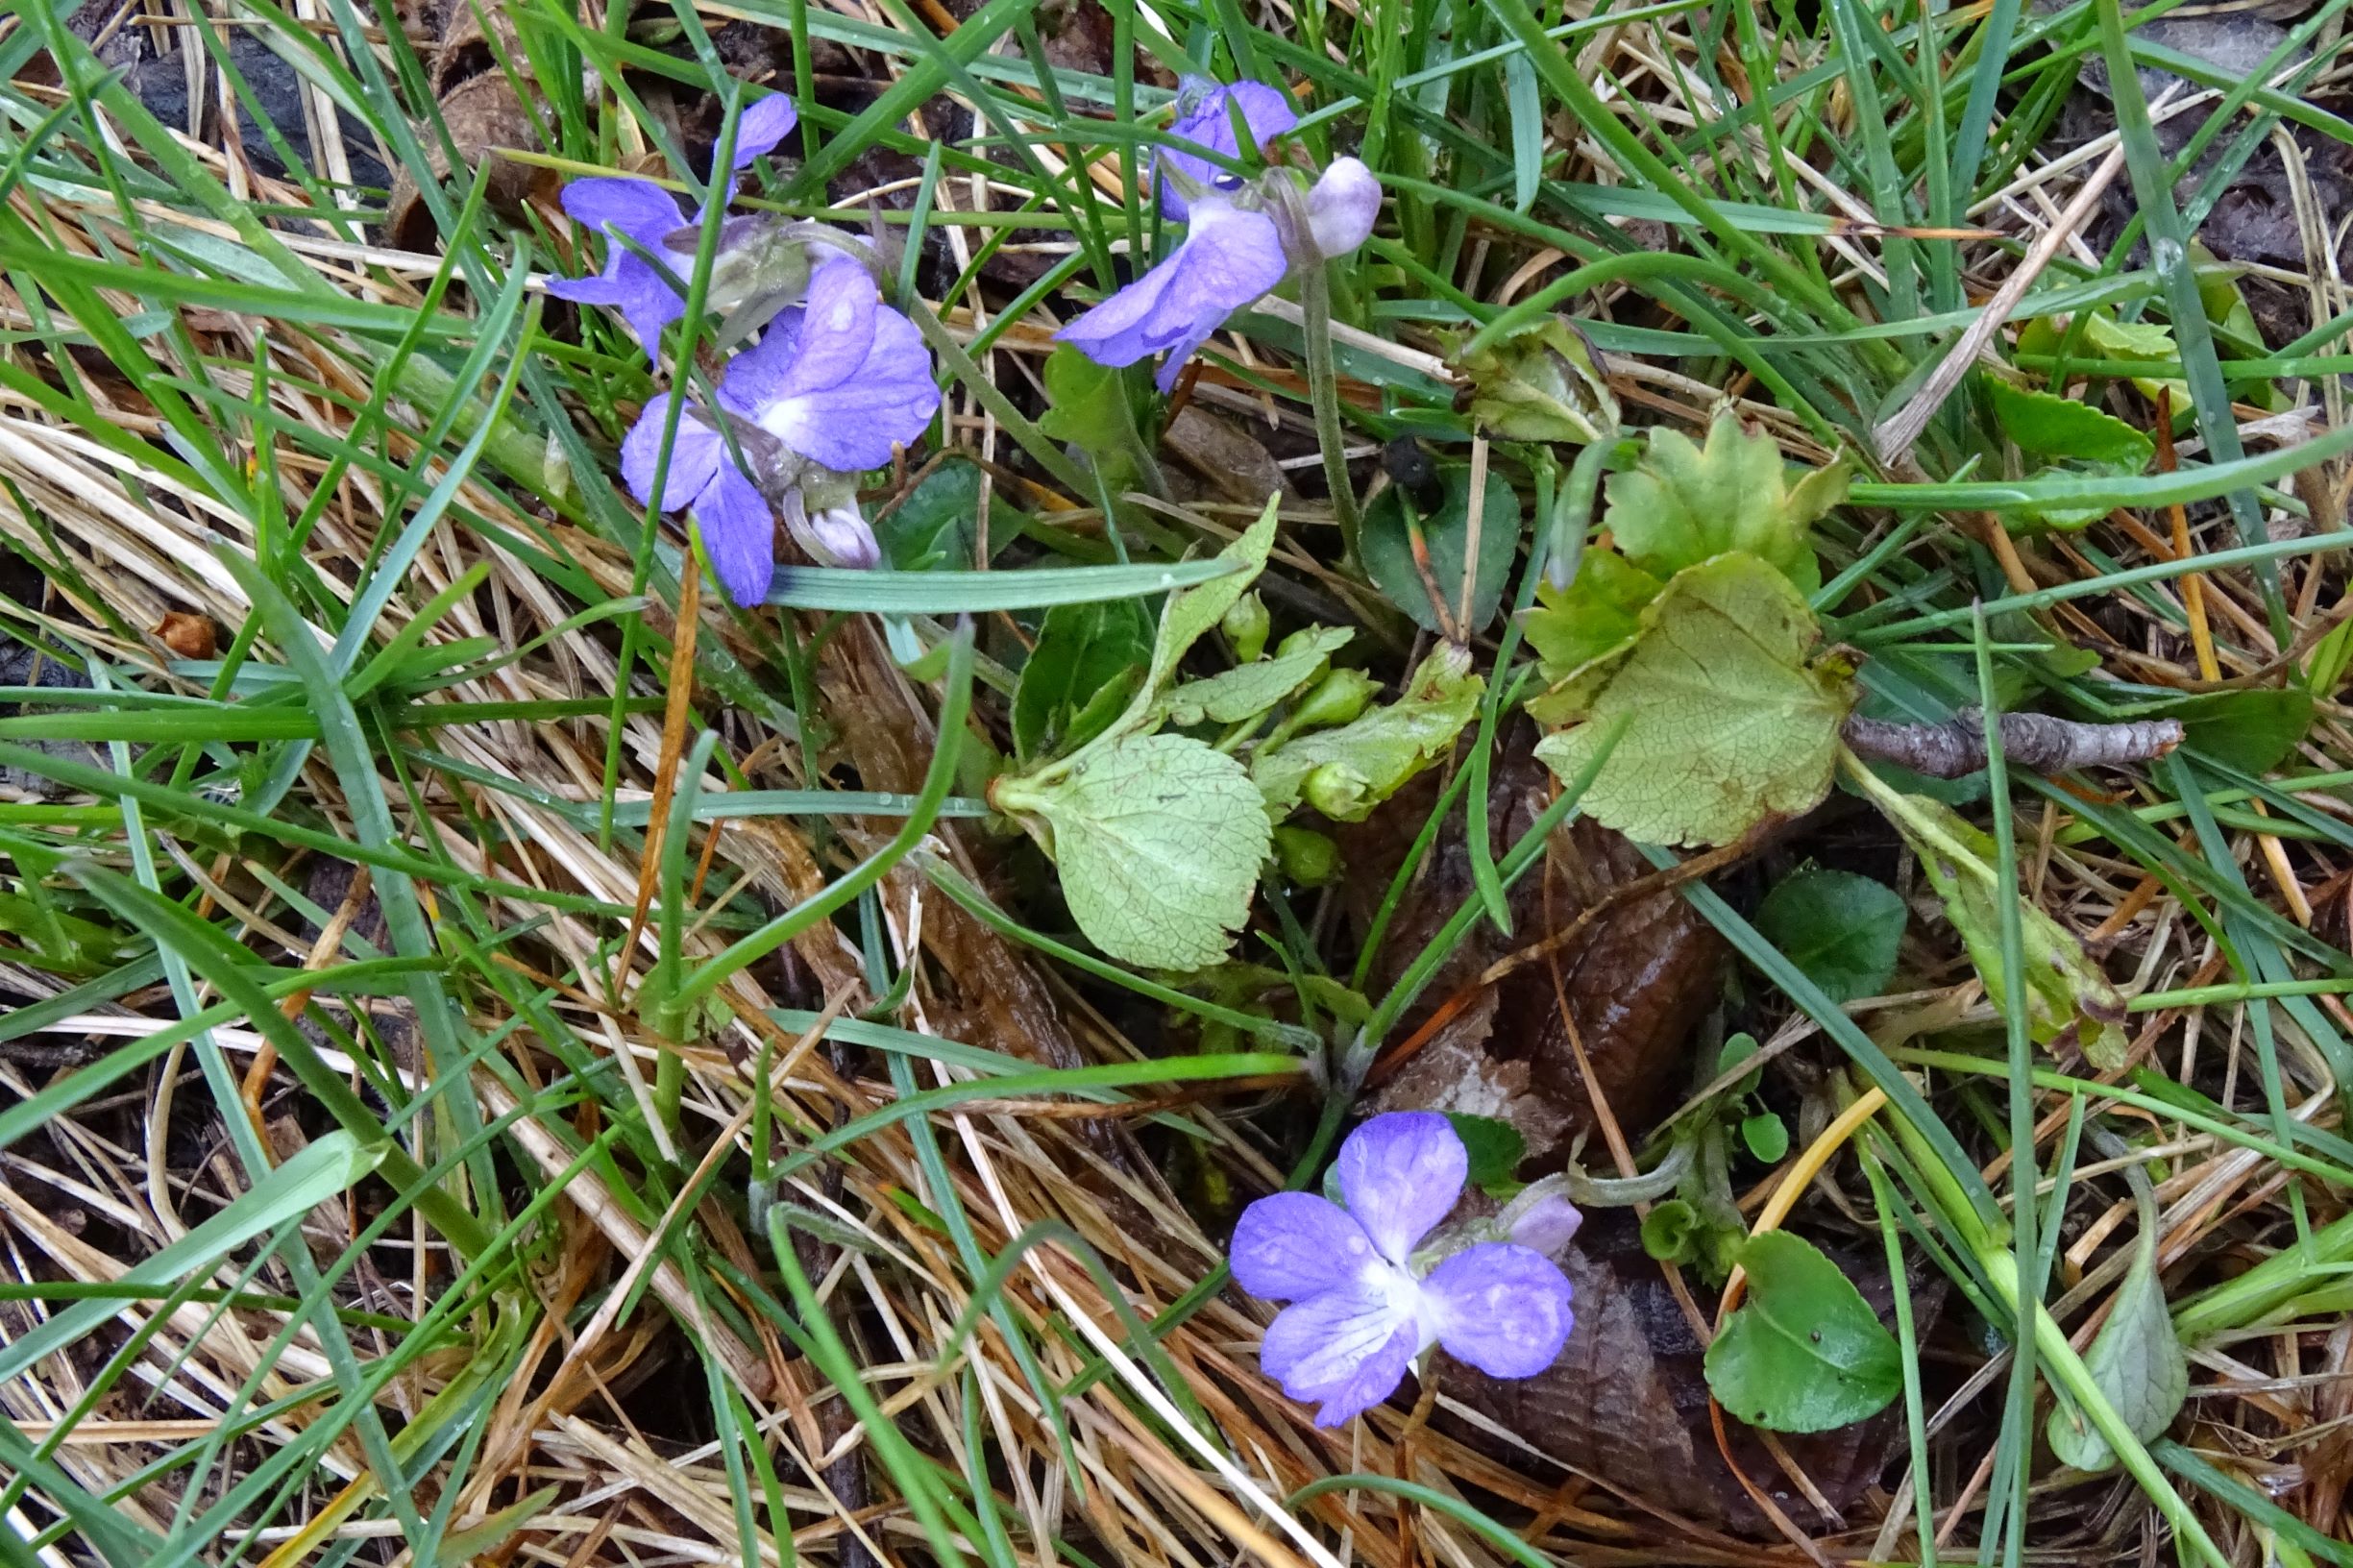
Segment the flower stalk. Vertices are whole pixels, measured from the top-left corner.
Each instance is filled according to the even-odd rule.
[[[1300,292],[1307,371],[1314,426],[1335,517],[1343,538],[1343,569],[1354,570],[1359,564],[1360,514],[1348,471],[1332,337],[1331,298],[1327,263],[1318,262],[1301,270]]]

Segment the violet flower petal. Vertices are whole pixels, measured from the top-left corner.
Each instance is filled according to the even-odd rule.
[[[663,328],[684,315],[684,300],[647,260],[608,234],[605,265],[597,275],[574,280],[551,279],[549,293],[576,303],[601,305],[618,310],[652,359]],[[683,221],[676,199],[650,182],[631,178],[591,177],[568,183],[561,197],[567,212],[586,228],[624,234],[646,250],[658,252],[664,236]]]
[[[1255,1201],[1240,1214],[1231,1245],[1231,1267],[1236,1282],[1252,1296],[1282,1301],[1300,1300],[1350,1285],[1361,1278],[1367,1266],[1381,1263],[1369,1238],[1354,1217],[1319,1194],[1285,1190]]]
[[[1198,330],[1188,334],[1169,346],[1161,367],[1155,376],[1155,385],[1164,396],[1172,394],[1187,363],[1208,341],[1222,323],[1221,317],[1218,321],[1200,323]]]
[[[1416,1331],[1410,1326],[1400,1327],[1390,1338],[1363,1360],[1347,1379],[1337,1384],[1294,1394],[1298,1398],[1322,1402],[1314,1424],[1327,1429],[1340,1427],[1365,1411],[1386,1401],[1399,1385],[1419,1349]]]
[[[1275,224],[1265,215],[1205,200],[1194,207],[1192,229],[1185,243],[1165,261],[1062,329],[1055,339],[1071,343],[1098,363],[1115,367],[1134,363],[1158,352],[1183,347],[1187,355],[1236,310],[1256,301],[1279,283],[1288,267]]]
[[[1485,1241],[1444,1260],[1422,1283],[1423,1319],[1450,1355],[1496,1378],[1531,1378],[1550,1367],[1557,1358],[1573,1326],[1571,1284],[1556,1265],[1528,1247]]]
[[[831,388],[863,374],[875,335],[879,297],[875,282],[863,265],[845,257],[833,257],[821,263],[812,275],[795,340],[774,380],[756,379],[749,394],[762,404]]]
[[[691,409],[680,415],[658,511],[674,511],[690,504],[710,483],[725,460],[723,442],[718,432],[699,419]],[[621,468],[625,483],[640,504],[650,504],[663,429],[672,394],[664,391],[649,401],[621,446]]]
[[[1385,1258],[1402,1266],[1416,1244],[1448,1214],[1458,1198],[1468,1174],[1468,1156],[1461,1139],[1446,1116],[1430,1111],[1382,1114],[1363,1122],[1344,1142],[1336,1161],[1340,1192],[1348,1209]]]
[[[723,461],[709,484],[695,502],[694,512],[704,547],[718,579],[730,601],[742,608],[763,602],[774,573],[774,512],[760,491],[732,463]]]
[[[650,181],[632,177],[597,176],[573,180],[564,186],[560,199],[567,213],[582,226],[599,232],[608,228],[630,236],[649,249],[653,249],[664,234],[684,221],[676,197]]]
[[[1201,79],[1187,79],[1187,89],[1209,86],[1196,104],[1172,123],[1169,135],[1234,157],[1240,155],[1228,107],[1229,99],[1239,103],[1246,123],[1258,146],[1295,126],[1299,117],[1287,93],[1254,80],[1219,87]],[[1206,188],[1232,188],[1238,177],[1198,155],[1164,147],[1155,151],[1155,176],[1168,170],[1180,171]],[[1186,220],[1189,204],[1173,180],[1156,179],[1162,214],[1172,220]]]
[[[895,446],[916,441],[942,403],[929,355],[914,323],[887,306],[876,312],[873,338],[866,359],[853,375],[837,385],[792,400],[783,417],[766,424],[793,449],[835,471],[852,473],[890,463]]]
[[[783,94],[775,94],[764,98],[745,109],[739,121],[732,166],[739,171],[772,151],[797,126],[797,114],[793,99]]]
[[[1326,1403],[1317,1424],[1335,1426],[1389,1396],[1419,1346],[1420,1329],[1409,1305],[1384,1282],[1377,1280],[1316,1294],[1285,1309],[1270,1325],[1261,1349],[1261,1366],[1296,1400]]]
[[[1355,251],[1369,236],[1378,216],[1382,201],[1381,186],[1369,168],[1357,159],[1345,157],[1335,159],[1309,190],[1305,203],[1311,240],[1322,259],[1336,258]]]

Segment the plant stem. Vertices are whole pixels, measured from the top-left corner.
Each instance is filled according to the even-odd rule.
[[[1353,486],[1348,474],[1332,341],[1331,302],[1327,264],[1315,264],[1302,272],[1300,293],[1307,370],[1315,428],[1335,516],[1343,537],[1343,570],[1353,570],[1359,565],[1359,517]]]

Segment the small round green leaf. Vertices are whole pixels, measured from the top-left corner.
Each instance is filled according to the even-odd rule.
[[[1902,899],[1892,889],[1868,877],[1842,871],[1808,868],[1783,880],[1771,891],[1757,912],[1756,929],[1835,1001],[1846,1002],[1881,993],[1893,974],[1908,913]]]
[[[1748,1276],[1748,1297],[1707,1350],[1704,1365],[1708,1386],[1728,1413],[1752,1426],[1787,1433],[1822,1432],[1865,1419],[1890,1404],[1902,1385],[1899,1345],[1843,1273],[1812,1244],[1783,1231],[1753,1236],[1742,1248],[1737,1261]]]

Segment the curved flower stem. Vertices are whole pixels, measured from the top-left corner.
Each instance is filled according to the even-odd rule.
[[[1315,428],[1335,516],[1343,536],[1343,569],[1354,569],[1359,563],[1359,513],[1347,467],[1332,341],[1331,303],[1327,262],[1308,266],[1301,274],[1300,293],[1307,371]]]

